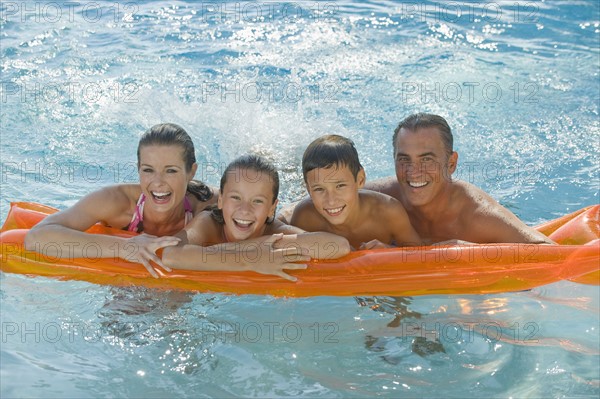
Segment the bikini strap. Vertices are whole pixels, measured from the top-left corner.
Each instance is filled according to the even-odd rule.
[[[127,229],[128,231],[137,232],[142,232],[137,229],[142,226],[143,218],[143,212],[146,196],[142,193],[139,198],[131,221]],[[185,226],[194,218],[193,208],[187,196],[184,197],[185,221]]]
[[[185,225],[187,225],[193,218],[194,217],[193,208],[187,196],[185,196],[184,199],[185,219]]]
[[[142,192],[137,202],[133,216],[131,221],[127,229],[129,231],[138,232],[138,228],[140,224],[143,220],[143,210],[146,197]]]

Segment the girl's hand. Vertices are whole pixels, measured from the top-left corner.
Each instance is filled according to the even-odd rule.
[[[364,243],[363,242],[359,248],[360,250],[364,250],[379,249],[384,248],[391,248],[392,246],[385,244],[382,242],[376,239],[375,239],[368,242]]]
[[[284,248],[276,249],[273,245],[283,238],[283,233],[270,235],[262,242],[257,250],[259,252],[255,262],[249,269],[262,274],[275,275],[291,281],[297,281],[297,278],[285,273],[283,269],[294,270],[299,270],[308,268],[306,264],[290,263],[293,262],[308,262],[311,258],[307,254],[303,254],[302,248],[291,246]]]
[[[155,263],[167,272],[171,272],[172,269],[163,264],[162,260],[156,255],[156,251],[167,246],[175,246],[180,242],[180,238],[169,236],[158,237],[148,234],[142,234],[129,238],[122,247],[122,253],[127,255],[121,256],[121,258],[131,262],[141,263],[155,279],[159,277],[156,271],[149,262]]]
[[[450,239],[452,240],[447,240],[440,242],[439,242],[432,244],[433,246],[442,245],[474,245],[475,243],[470,242],[462,240],[456,239]]]

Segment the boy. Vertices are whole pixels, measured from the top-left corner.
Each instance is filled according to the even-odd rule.
[[[355,249],[369,249],[387,247],[395,245],[414,246],[421,244],[420,238],[410,223],[407,213],[400,202],[387,195],[366,190],[361,190],[367,177],[360,163],[354,143],[350,139],[337,135],[326,135],[315,140],[307,147],[302,160],[303,175],[310,198],[303,199],[295,208],[290,223],[306,231],[321,231],[333,233],[346,238]]]

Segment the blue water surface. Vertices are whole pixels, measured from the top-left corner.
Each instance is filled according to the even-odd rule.
[[[598,1],[507,1],[405,2],[383,1],[222,2],[162,1],[120,2],[1,2],[0,7],[0,140],[1,179],[0,218],[4,221],[11,201],[36,201],[63,209],[94,189],[110,184],[137,181],[135,150],[139,136],[152,124],[169,121],[183,125],[194,139],[200,167],[196,177],[216,186],[225,165],[238,155],[252,150],[271,158],[281,170],[283,205],[304,196],[300,165],[302,151],[315,137],[332,132],[354,139],[369,179],[393,174],[391,137],[396,124],[410,113],[424,111],[443,114],[453,127],[460,166],[455,177],[477,184],[531,226],[599,202],[600,108],[600,7]],[[318,297],[301,299],[164,292],[139,287],[119,288],[2,273],[1,278],[1,397],[477,397],[598,397],[600,393],[600,296],[598,287],[562,282],[523,292],[490,295],[356,298]]]

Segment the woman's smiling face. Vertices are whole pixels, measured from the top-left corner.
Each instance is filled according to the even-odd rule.
[[[145,206],[149,206],[154,210],[160,212],[167,212],[182,204],[186,193],[188,183],[193,177],[195,173],[196,163],[188,173],[185,167],[185,162],[183,158],[183,149],[178,145],[148,145],[140,148],[139,170],[138,170],[141,188],[147,199]]]

